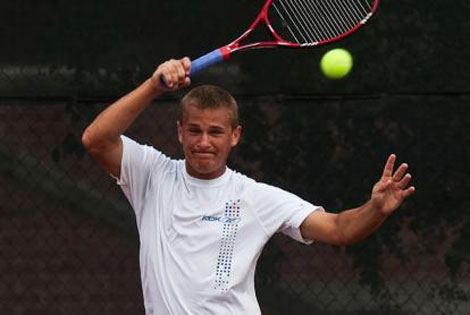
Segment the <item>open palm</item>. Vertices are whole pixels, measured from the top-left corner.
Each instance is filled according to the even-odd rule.
[[[406,173],[408,165],[404,163],[393,173],[394,165],[396,157],[393,153],[389,157],[384,168],[381,179],[374,185],[372,192],[372,203],[385,215],[389,215],[395,211],[400,206],[404,200],[415,192],[415,187],[411,186],[408,187],[411,177],[410,173]]]

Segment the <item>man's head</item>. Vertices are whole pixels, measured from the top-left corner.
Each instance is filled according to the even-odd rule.
[[[183,147],[183,151],[186,159],[186,166],[189,174],[195,177],[205,179],[212,179],[222,175],[225,170],[227,158],[230,152],[231,148],[238,144],[240,138],[241,130],[238,121],[238,107],[234,98],[226,91],[218,87],[207,85],[203,85],[192,90],[181,100],[180,109],[180,116],[178,122],[178,138]]]
[[[193,106],[199,109],[214,109],[223,108],[227,109],[230,116],[231,127],[235,129],[239,124],[238,106],[236,101],[230,93],[219,87],[211,85],[203,85],[193,89],[183,97],[180,103],[180,112],[179,121],[182,122],[187,114],[187,110],[188,106]]]

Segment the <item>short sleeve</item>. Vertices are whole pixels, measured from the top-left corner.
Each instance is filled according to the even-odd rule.
[[[281,232],[298,241],[309,245],[314,240],[308,240],[303,238],[300,231],[300,227],[304,220],[312,213],[319,210],[324,211],[322,207],[314,205],[291,193],[276,187],[260,183],[257,183],[254,192],[255,203],[254,206],[261,223],[268,234],[271,235],[277,232]]]
[[[117,184],[120,185],[123,192],[135,211],[137,216],[139,216],[146,194],[150,187],[152,179],[158,180],[158,174],[162,172],[168,165],[171,160],[159,151],[150,146],[142,145],[131,139],[125,136],[121,136],[123,144],[123,154],[121,164],[120,176],[117,180]]]

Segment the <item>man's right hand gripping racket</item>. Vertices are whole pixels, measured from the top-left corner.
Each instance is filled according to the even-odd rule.
[[[256,18],[245,32],[234,41],[202,56],[192,62],[190,76],[216,63],[229,59],[232,54],[251,49],[266,48],[308,48],[322,46],[339,40],[353,33],[368,22],[377,9],[379,0],[267,0]],[[271,36],[267,41],[244,43],[256,27],[265,27]]]

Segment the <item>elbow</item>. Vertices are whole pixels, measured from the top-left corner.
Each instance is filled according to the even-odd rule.
[[[105,137],[100,134],[96,133],[96,131],[89,127],[83,132],[81,139],[82,144],[86,151],[93,156],[99,155],[106,152],[110,152],[120,141],[120,137],[118,136],[111,140]]]
[[[82,144],[84,148],[88,151],[93,147],[93,138],[89,129],[89,126],[83,133],[81,139]]]
[[[82,144],[86,151],[91,154],[95,152],[97,152],[101,150],[104,144],[103,141],[101,141],[93,134],[92,129],[91,131],[89,126],[83,133],[81,139]]]

